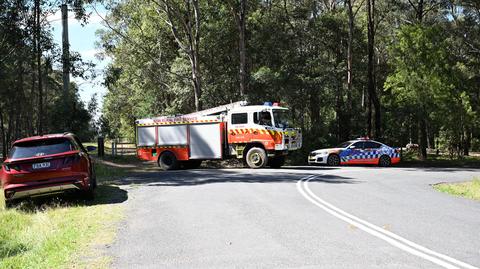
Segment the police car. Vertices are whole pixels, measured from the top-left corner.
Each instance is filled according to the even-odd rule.
[[[399,149],[390,147],[382,143],[365,138],[361,138],[349,141],[348,141],[341,144],[334,148],[322,149],[313,151],[309,154],[308,161],[309,165],[322,164],[326,164],[331,166],[335,166],[347,164],[372,164],[386,167],[400,162],[400,153]]]

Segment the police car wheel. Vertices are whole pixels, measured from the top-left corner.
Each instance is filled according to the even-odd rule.
[[[248,151],[246,155],[246,159],[247,165],[251,168],[256,169],[265,167],[267,164],[267,159],[268,161],[267,155],[264,149],[256,147],[251,147]]]
[[[161,154],[158,160],[158,166],[163,170],[173,170],[177,168],[178,166],[178,162],[176,157],[172,152],[166,151]]]
[[[328,156],[327,160],[327,164],[330,166],[336,166],[340,165],[340,158],[339,156],[335,154],[332,154]]]
[[[391,162],[391,160],[389,156],[384,155],[380,157],[379,162],[379,166],[383,167],[387,167],[390,166]]]

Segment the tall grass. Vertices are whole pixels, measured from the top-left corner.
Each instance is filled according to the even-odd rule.
[[[440,191],[443,192],[453,195],[457,196],[461,196],[467,198],[476,200],[480,200],[480,178],[476,178],[471,181],[459,183],[441,184],[435,185],[435,188]]]

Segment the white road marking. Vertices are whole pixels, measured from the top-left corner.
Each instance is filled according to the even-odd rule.
[[[378,238],[383,240],[392,245],[411,254],[419,257],[434,263],[445,268],[458,268],[479,269],[479,268],[440,253],[434,251],[410,241],[400,236],[350,214],[332,205],[314,194],[308,186],[308,182],[317,176],[312,175],[301,179],[297,183],[297,189],[305,198],[317,206],[321,208],[330,214]]]

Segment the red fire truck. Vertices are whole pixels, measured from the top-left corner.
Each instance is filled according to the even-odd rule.
[[[288,109],[280,106],[276,103],[267,102],[262,105],[247,105],[246,100],[180,116],[167,116],[152,118],[140,119],[136,121],[136,134],[137,154],[140,159],[152,161],[156,161],[163,170],[172,170],[180,167],[193,168],[200,166],[202,160],[221,160],[231,158],[240,158],[251,168],[261,168],[266,166],[277,167],[284,165],[286,155],[290,151],[299,149],[302,145],[302,135],[300,129],[288,127]]]

